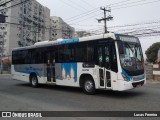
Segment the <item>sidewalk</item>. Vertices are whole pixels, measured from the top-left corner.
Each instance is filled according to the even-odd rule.
[[[0,76],[11,76],[11,74],[0,74]]]
[[[149,79],[151,80],[147,80],[147,83],[151,84],[155,84],[160,83],[160,80],[159,80]]]

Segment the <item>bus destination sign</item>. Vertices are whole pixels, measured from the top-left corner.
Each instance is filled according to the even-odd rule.
[[[128,42],[139,43],[139,42],[138,38],[130,36],[124,36],[126,35],[122,36],[124,35],[118,35],[116,36],[117,40],[122,40],[120,41]]]

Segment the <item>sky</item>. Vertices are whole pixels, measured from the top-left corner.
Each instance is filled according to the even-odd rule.
[[[145,29],[151,29],[151,31],[160,31],[160,0],[36,0],[39,2],[43,5],[47,7],[51,10],[51,16],[58,16],[62,18],[62,19],[73,27],[74,27],[76,31],[83,30],[97,34],[95,33],[102,33],[104,30],[104,26],[103,22],[99,23],[98,23],[97,19],[101,19],[104,15],[102,10],[100,10],[100,7],[106,7],[107,9],[111,8],[111,13],[107,13],[107,17],[109,15],[113,16],[113,20],[112,21],[108,21],[107,24],[108,30],[113,32],[120,33],[130,32],[142,30],[140,32],[145,32],[149,31]],[[152,36],[144,37],[139,37],[140,40],[142,45],[143,52],[145,52],[149,46],[156,42],[160,42],[160,33],[158,33],[159,37],[156,33],[156,36],[150,37]]]

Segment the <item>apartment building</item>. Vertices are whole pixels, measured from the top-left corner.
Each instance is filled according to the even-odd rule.
[[[56,16],[52,16],[51,19],[51,40],[55,40],[61,38],[65,39],[69,39],[75,37],[75,29],[69,25],[65,22],[64,21],[62,18]]]
[[[0,23],[0,34],[2,34],[4,39],[4,55],[2,56],[9,56],[11,55],[11,51],[13,48],[27,46],[32,45],[36,42],[40,41],[49,40],[50,34],[49,30],[51,22],[50,21],[50,10],[46,7],[42,5],[38,2],[35,0],[16,0],[11,2],[10,2],[2,6],[0,6],[0,14],[6,15],[6,23]],[[9,0],[0,0],[0,4],[6,3],[7,1],[11,1]],[[8,7],[22,2],[22,4],[17,5],[14,7],[8,8]]]

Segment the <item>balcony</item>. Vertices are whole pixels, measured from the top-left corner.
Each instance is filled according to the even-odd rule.
[[[28,42],[32,41],[31,37],[27,36],[26,39]]]
[[[27,19],[27,20],[30,24],[32,21],[32,19],[30,15]]]
[[[0,29],[0,31],[5,32],[7,31],[7,28],[3,26],[1,26]]]
[[[35,14],[33,16],[34,19],[38,20],[39,16]]]
[[[17,41],[17,42],[20,47],[23,47],[24,46],[24,42],[20,40]]]
[[[34,26],[35,25],[38,25],[38,22],[37,21],[33,21]]]
[[[24,14],[23,17],[24,20],[26,21],[28,17],[28,16]]]

